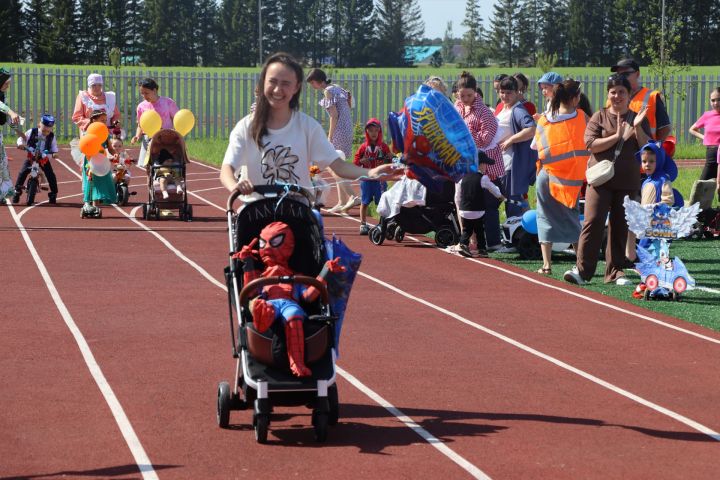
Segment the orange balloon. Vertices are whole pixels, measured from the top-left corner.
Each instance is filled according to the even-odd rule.
[[[109,131],[107,126],[101,122],[92,122],[87,128],[86,133],[95,135],[99,138],[103,140],[108,138]]]
[[[90,157],[98,153],[101,147],[102,141],[97,135],[91,133],[83,136],[80,140],[78,145],[80,150],[85,156]]]

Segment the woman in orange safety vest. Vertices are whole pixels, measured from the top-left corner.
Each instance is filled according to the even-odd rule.
[[[578,206],[579,195],[585,179],[585,173],[590,152],[586,148],[584,135],[588,119],[585,113],[577,108],[581,95],[581,83],[570,79],[553,87],[553,95],[550,105],[550,111],[539,118],[532,147],[538,150],[536,190],[537,196],[537,220],[538,234],[544,263],[537,273],[551,274],[551,256],[553,243],[570,243],[576,247],[581,229]]]

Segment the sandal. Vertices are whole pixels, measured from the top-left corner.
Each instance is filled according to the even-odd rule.
[[[537,272],[538,274],[549,275],[552,273],[551,268],[547,268],[541,267],[541,268],[537,270]]]

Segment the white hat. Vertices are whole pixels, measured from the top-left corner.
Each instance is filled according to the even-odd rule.
[[[88,76],[87,81],[88,88],[92,87],[94,85],[98,84],[102,85],[103,83],[103,79],[102,75],[93,73]]]

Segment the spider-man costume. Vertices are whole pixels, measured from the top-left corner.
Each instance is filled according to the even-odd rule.
[[[313,286],[308,287],[286,283],[279,283],[264,286],[258,297],[251,301],[250,305],[255,329],[262,333],[268,329],[276,319],[282,319],[285,324],[286,341],[290,368],[294,375],[299,377],[310,376],[312,372],[304,363],[304,341],[303,320],[306,314],[298,302],[314,302],[318,297],[320,292]],[[288,263],[294,249],[295,241],[293,233],[289,226],[282,222],[274,222],[269,224],[260,232],[260,236],[242,248],[237,256],[243,261],[244,285],[258,277],[291,276],[297,273],[290,268]],[[327,273],[345,271],[339,263],[339,257],[326,262],[324,268],[316,278],[324,284]],[[258,255],[266,267],[262,272],[255,266],[255,259]],[[259,250],[252,250],[259,243]]]

